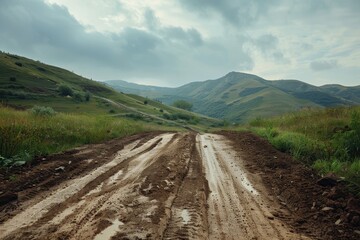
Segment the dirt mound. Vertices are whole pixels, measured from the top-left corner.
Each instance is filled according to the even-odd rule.
[[[316,239],[360,239],[360,204],[359,199],[354,196],[346,190],[344,183],[338,181],[330,176],[323,179],[312,170],[299,162],[293,159],[288,155],[278,151],[271,146],[267,141],[248,132],[219,132],[223,135],[232,140],[234,148],[242,154],[246,164],[247,169],[252,172],[260,172],[264,183],[271,192],[277,197],[279,202],[291,212],[291,215],[286,217],[285,221],[291,224],[297,231],[302,232]],[[283,216],[274,216],[280,218]]]

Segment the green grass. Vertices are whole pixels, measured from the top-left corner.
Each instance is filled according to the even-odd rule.
[[[287,114],[277,117],[267,119],[257,118],[249,123],[248,128],[257,134],[265,138],[274,146],[281,151],[289,153],[297,159],[312,167],[322,174],[333,172],[349,181],[360,185],[360,107],[338,107],[340,108],[317,109],[305,109],[301,111]]]
[[[24,161],[32,160],[33,156],[45,155],[62,151],[85,144],[93,143],[97,143],[114,138],[128,136],[140,132],[161,129],[166,129],[166,127],[154,124],[145,124],[142,122],[138,122],[120,118],[116,118],[104,115],[100,116],[77,114],[72,114],[58,113],[52,116],[39,116],[30,111],[18,111],[0,106],[0,157],[3,165],[5,160]]]

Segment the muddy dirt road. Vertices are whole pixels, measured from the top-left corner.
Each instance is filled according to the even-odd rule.
[[[283,207],[263,182],[263,178],[259,174],[248,171],[242,155],[232,147],[232,143],[225,136],[214,134],[175,133],[159,133],[135,136],[120,143],[115,141],[103,144],[80,148],[63,155],[56,156],[52,161],[48,160],[42,161],[27,174],[22,174],[15,187],[18,200],[6,203],[0,210],[0,239],[94,239],[98,240],[115,239],[311,239],[286,222],[292,216],[287,208]],[[15,184],[8,182],[1,185],[9,188]],[[27,183],[32,179],[38,179],[31,184]]]
[[[211,192],[208,199],[209,209],[208,213],[209,229],[209,239],[306,239],[300,235],[291,233],[289,228],[285,227],[283,223],[275,219],[271,212],[277,209],[272,206],[274,201],[266,198],[267,194],[262,186],[260,181],[254,177],[251,182],[248,177],[249,174],[245,171],[242,160],[230,146],[228,141],[222,136],[211,134],[205,135],[198,135],[199,148],[202,154],[202,158],[205,166],[206,175]]]

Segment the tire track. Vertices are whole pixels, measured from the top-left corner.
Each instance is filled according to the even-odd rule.
[[[187,168],[187,172],[178,191],[171,207],[171,216],[169,219],[167,226],[163,235],[163,239],[207,239],[207,229],[206,200],[206,183],[204,174],[202,170],[202,164],[201,159],[196,149],[195,141],[195,137],[193,137],[193,143],[190,159]]]
[[[138,177],[133,170],[134,166],[130,166],[132,161],[145,158],[144,164],[150,159],[152,155],[155,155],[173,141],[174,134],[165,134],[155,137],[141,146],[134,149],[138,142],[127,145],[123,150],[119,151],[116,157],[108,163],[98,168],[81,178],[71,180],[51,193],[46,197],[35,204],[29,207],[0,226],[0,238],[15,239],[22,239],[35,229],[36,236],[30,237],[29,239],[34,238],[39,239],[43,235],[47,234],[50,227],[53,230],[67,232],[63,220],[60,227],[47,224],[49,222],[59,214],[80,201],[84,196],[98,185],[113,175],[117,173],[120,169],[124,168],[128,170],[124,177],[125,182],[122,185],[127,185],[130,181],[134,181]],[[117,188],[113,185],[105,192],[105,196],[101,196],[97,199],[89,198],[84,201],[76,212],[66,217],[66,220],[72,219],[71,226],[72,230],[68,233],[59,234],[69,240],[68,236],[72,236],[74,232],[83,227],[83,223],[88,221],[98,212],[93,209],[100,209],[106,202],[108,197],[106,192],[111,192],[111,188]],[[74,220],[74,215],[79,215],[78,212],[82,212],[82,217]],[[86,208],[86,200],[91,206],[95,201],[94,207]]]
[[[261,182],[256,182],[256,190],[252,185],[243,167],[242,160],[228,145],[229,145],[223,137],[213,134],[206,134],[204,135],[198,135],[198,148],[202,156],[207,179],[209,183],[210,193],[208,200],[209,207],[208,211],[209,231],[209,239],[308,239],[305,237],[295,234],[281,222],[273,217],[271,213],[271,205],[258,189],[264,190],[261,187]]]

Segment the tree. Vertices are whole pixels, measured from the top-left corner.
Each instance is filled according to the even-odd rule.
[[[191,110],[193,106],[193,104],[183,100],[178,100],[172,103],[174,104],[171,104],[175,107],[190,111],[191,111]]]
[[[85,101],[90,101],[90,92],[86,91],[85,94]]]
[[[59,94],[62,96],[71,96],[73,95],[73,91],[69,86],[65,85],[60,85],[58,88]]]

